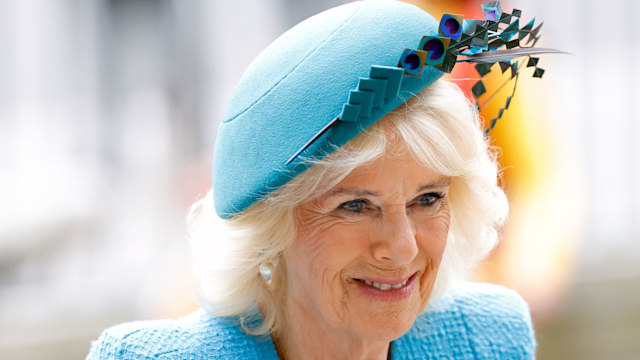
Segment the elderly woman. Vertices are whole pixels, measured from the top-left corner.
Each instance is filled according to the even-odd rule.
[[[202,309],[178,321],[128,323],[107,330],[93,346],[88,359],[457,359],[534,358],[535,341],[527,306],[515,292],[493,285],[461,282],[464,273],[490,252],[497,240],[496,228],[506,218],[508,207],[504,192],[497,184],[497,165],[485,140],[476,109],[456,86],[438,78],[452,66],[447,45],[441,54],[431,41],[455,41],[457,28],[443,18],[441,24],[420,9],[402,2],[384,0],[349,3],[312,17],[285,33],[264,51],[244,73],[218,132],[214,157],[213,190],[192,210],[192,237]],[[499,4],[488,10],[502,13]],[[441,57],[435,66],[429,61]]]

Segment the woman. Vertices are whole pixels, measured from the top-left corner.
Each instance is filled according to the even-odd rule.
[[[508,207],[504,193],[497,185],[497,166],[484,138],[475,109],[456,86],[438,79],[450,66],[448,40],[464,39],[445,17],[446,30],[422,10],[401,2],[382,0],[349,3],[312,17],[284,34],[265,50],[244,73],[217,134],[212,191],[193,210],[191,231],[202,310],[177,321],[127,323],[107,330],[93,346],[88,359],[278,359],[413,359],[534,358],[535,341],[527,306],[517,294],[498,286],[460,282],[465,272],[485,256],[497,242],[496,229],[507,215]],[[499,20],[503,11],[493,2],[486,7]],[[448,41],[441,55],[431,41]]]

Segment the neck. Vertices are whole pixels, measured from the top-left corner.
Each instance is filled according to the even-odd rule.
[[[304,305],[290,300],[284,318],[286,319],[284,329],[278,334],[272,334],[274,344],[281,359],[287,360],[310,359],[351,359],[384,360],[388,358],[390,343],[386,341],[373,341],[361,338],[342,328],[332,327],[318,319],[310,309],[305,309]]]

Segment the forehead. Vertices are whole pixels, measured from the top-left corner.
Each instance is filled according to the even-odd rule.
[[[329,192],[329,194],[340,192],[345,189],[351,190],[350,192],[376,193],[381,195],[388,194],[401,194],[414,192],[421,188],[429,185],[446,186],[449,178],[425,166],[419,162],[407,151],[401,152],[395,152],[386,152],[381,156],[370,163],[357,168],[350,173]]]

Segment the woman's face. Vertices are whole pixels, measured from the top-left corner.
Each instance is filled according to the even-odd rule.
[[[450,221],[450,212],[448,202],[449,178],[421,165],[405,151],[404,155],[385,155],[368,165],[356,169],[335,187],[318,198],[304,203],[297,209],[300,220],[297,237],[284,255],[287,277],[286,291],[288,312],[314,316],[314,326],[320,326],[331,333],[349,335],[367,339],[390,341],[399,337],[410,329],[416,317],[425,307],[429,299],[445,247]]]

